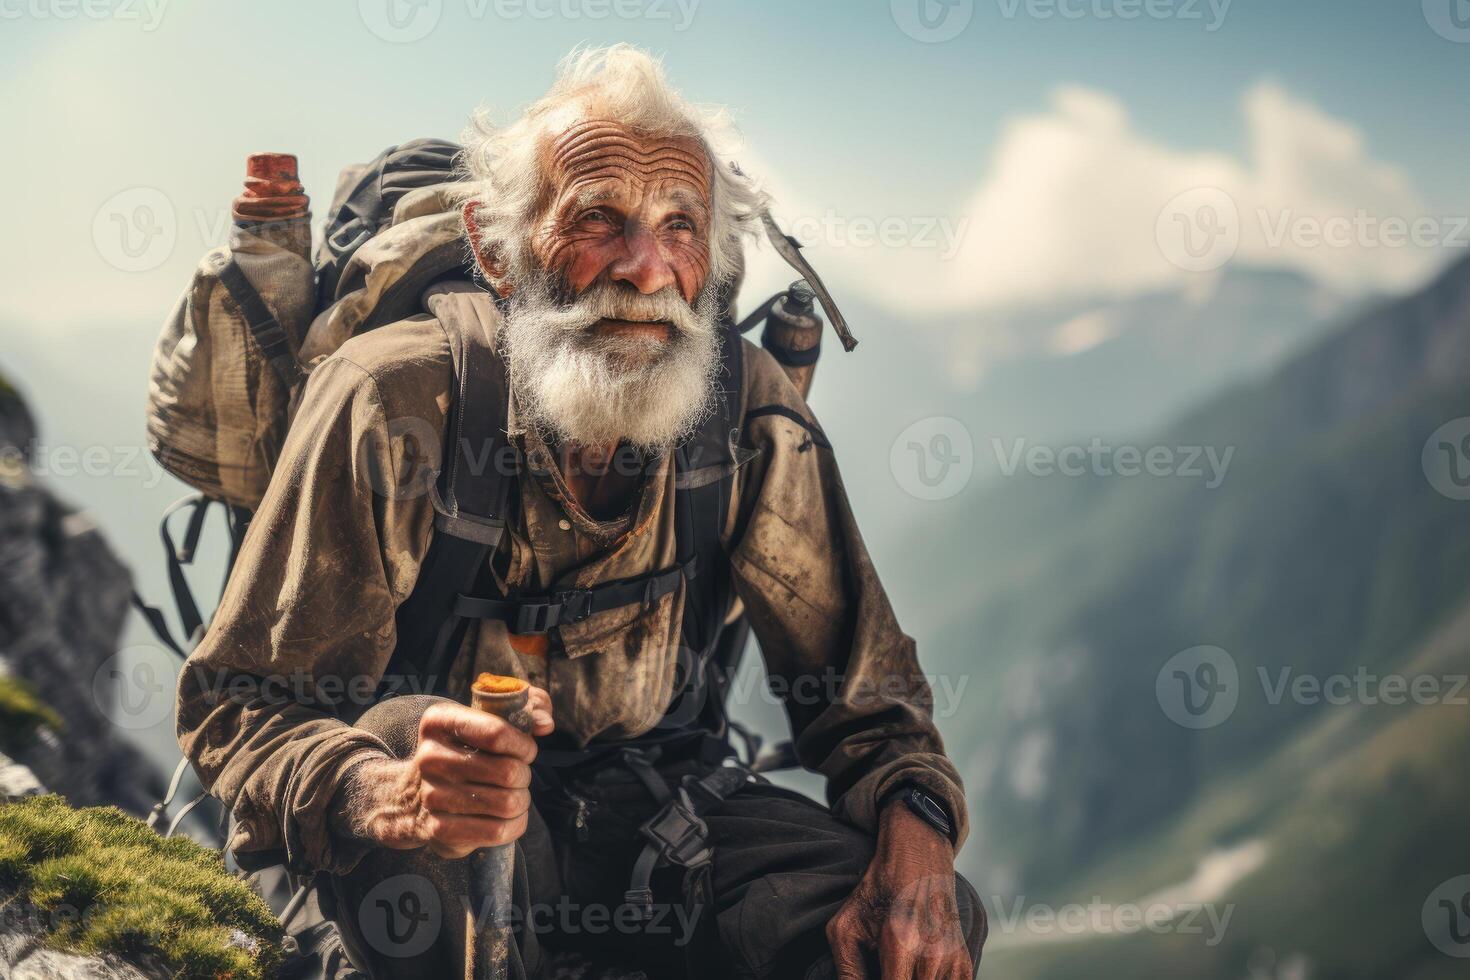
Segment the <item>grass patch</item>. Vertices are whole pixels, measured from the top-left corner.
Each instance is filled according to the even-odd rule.
[[[280,962],[282,931],[268,906],[243,882],[228,874],[219,854],[184,838],[163,839],[141,822],[112,807],[72,809],[58,796],[40,796],[0,805],[0,891],[12,895],[8,902],[23,902],[48,932],[48,943],[58,949],[80,953],[115,953],[133,962],[157,962],[179,980],[211,978],[262,979],[272,976]]]
[[[63,726],[62,720],[51,708],[43,703],[28,684],[16,677],[0,677],[0,751],[16,751],[30,743],[39,728],[48,727],[59,732]]]

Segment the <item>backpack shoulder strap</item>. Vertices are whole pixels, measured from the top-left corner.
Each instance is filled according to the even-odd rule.
[[[679,563],[693,562],[694,575],[686,594],[683,634],[685,645],[702,658],[714,647],[730,603],[729,570],[720,536],[733,498],[736,451],[743,411],[743,340],[733,324],[724,320],[721,327],[721,367],[711,412],[697,433],[678,448],[676,482],[676,547]]]
[[[425,301],[446,333],[453,365],[454,389],[446,433],[453,441],[446,443],[440,477],[435,487],[436,531],[493,545],[499,542],[517,472],[515,451],[505,429],[509,401],[508,374],[495,340],[500,317],[489,294],[470,282],[441,283]]]
[[[454,382],[439,476],[431,490],[435,515],[430,545],[411,594],[396,610],[396,646],[379,693],[381,697],[397,693],[430,693],[443,687],[467,623],[454,609],[459,594],[470,591],[489,554],[500,542],[516,484],[519,460],[505,430],[508,401],[508,382],[505,366],[494,344],[493,321],[484,307],[490,297],[470,284],[445,284],[454,295],[435,305],[436,317],[445,332],[451,354]]]

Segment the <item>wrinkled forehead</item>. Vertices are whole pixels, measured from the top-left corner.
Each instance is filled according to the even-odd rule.
[[[709,158],[702,142],[694,137],[649,135],[611,119],[585,118],[556,133],[549,134],[544,147],[552,195],[561,199],[571,194],[592,199],[616,194],[621,189],[659,192],[675,200],[686,199],[685,206],[709,207],[711,174]]]

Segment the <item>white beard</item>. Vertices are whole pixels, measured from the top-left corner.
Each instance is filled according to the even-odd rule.
[[[572,300],[560,299],[545,276],[538,276],[524,289],[516,289],[504,320],[502,342],[519,412],[542,432],[565,444],[592,445],[626,443],[646,452],[663,452],[694,431],[708,412],[719,362],[715,288],[705,288],[692,307],[671,287],[646,297],[625,284],[597,283]],[[642,338],[598,337],[591,329],[601,319],[664,320],[674,325],[669,340],[662,344]]]

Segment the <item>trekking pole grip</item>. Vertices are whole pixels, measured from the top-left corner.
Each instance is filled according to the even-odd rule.
[[[513,897],[514,843],[480,849],[470,856],[469,881],[471,900],[465,923],[465,980],[507,980],[512,932],[510,919]],[[471,687],[471,707],[499,716],[521,731],[530,731],[532,724],[528,683],[517,678],[481,673]],[[491,914],[482,933],[476,929],[477,924],[487,907]]]

